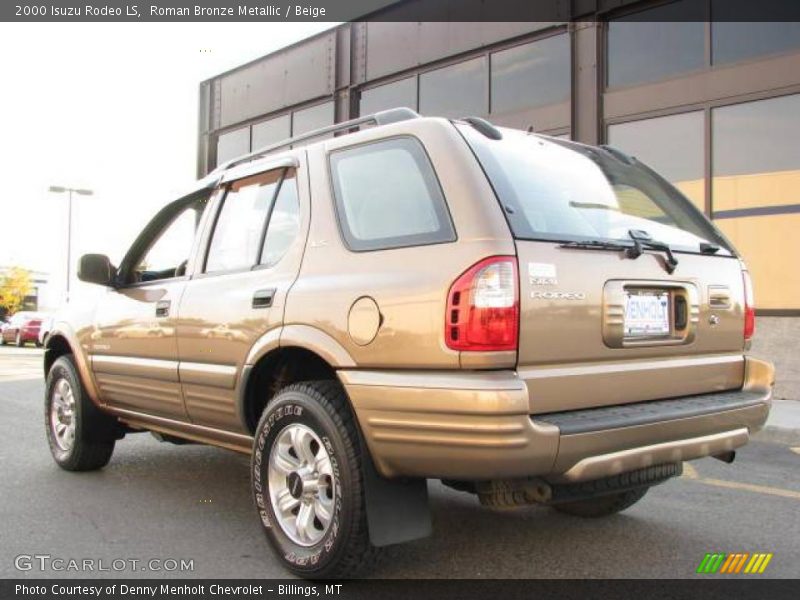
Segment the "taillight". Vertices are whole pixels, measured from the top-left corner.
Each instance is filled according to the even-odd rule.
[[[509,256],[495,256],[478,262],[459,277],[452,285],[448,294],[445,335],[446,343],[450,349],[463,351],[504,351],[517,349],[519,322],[519,306],[516,258]]]
[[[752,282],[749,272],[745,270],[743,272],[745,301],[744,314],[744,339],[749,340],[753,337],[755,328],[755,313]]]

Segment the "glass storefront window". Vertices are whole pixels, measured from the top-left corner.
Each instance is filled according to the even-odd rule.
[[[786,96],[716,108],[712,112],[713,150],[713,209],[715,213],[771,205],[800,204],[800,153],[796,150],[800,137],[800,95]]]
[[[400,107],[406,107],[416,110],[417,106],[417,88],[416,77],[410,77],[362,91],[360,101],[360,115],[365,116],[384,110]]]
[[[608,23],[607,46],[608,61],[607,82],[609,87],[638,84],[655,81],[704,67],[706,63],[705,54],[705,3],[688,0],[676,2],[654,8],[612,21]],[[694,20],[686,20],[694,16]]]
[[[488,62],[485,56],[474,59],[425,73],[420,76],[419,108],[421,113],[428,116],[458,117],[467,116],[485,116],[488,112]]]
[[[743,255],[754,280],[757,307],[764,309],[800,309],[800,272],[796,265],[796,258],[800,253],[800,238],[796,235],[800,224],[800,155],[796,150],[800,136],[800,95],[791,95],[717,108],[712,111],[712,190],[713,212],[716,223]]]
[[[570,43],[568,34],[561,34],[520,46],[497,52],[491,55],[491,113],[496,114],[523,108],[539,107],[562,102],[569,100],[571,84]]]
[[[256,150],[281,141],[290,137],[290,116],[287,114],[265,121],[253,125],[252,130],[252,150]]]
[[[250,130],[248,126],[219,135],[217,142],[217,166],[231,159],[250,152]]]
[[[328,102],[293,112],[293,128],[292,135],[295,136],[320,128],[332,125],[334,122],[334,106],[333,102]]]
[[[788,21],[780,22],[743,22],[736,17],[737,12],[752,4],[752,0],[712,0],[711,8],[713,17],[711,28],[712,52],[712,64],[724,64],[761,56],[780,53],[793,50],[800,50],[800,23]],[[779,14],[781,0],[760,0],[759,7],[769,7],[773,14]]]
[[[609,144],[635,157],[655,170],[674,185],[702,211],[705,205],[704,160],[704,120],[702,111],[691,112],[612,125],[608,127],[608,138]]]

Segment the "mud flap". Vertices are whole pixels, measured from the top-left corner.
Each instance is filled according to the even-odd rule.
[[[429,536],[432,532],[432,524],[427,491],[427,479],[386,479],[377,472],[364,439],[359,436],[362,450],[362,468],[370,541],[376,548],[411,541]]]

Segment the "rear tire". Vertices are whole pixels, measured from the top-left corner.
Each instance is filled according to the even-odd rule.
[[[66,355],[56,359],[47,376],[45,403],[45,426],[47,438],[51,453],[56,463],[62,468],[69,471],[88,471],[102,468],[109,462],[121,430],[117,420],[103,413],[92,403],[81,381],[71,355]]]
[[[315,381],[293,384],[281,390],[265,409],[256,430],[251,466],[251,482],[254,500],[266,535],[285,567],[293,573],[306,578],[347,578],[372,565],[379,552],[370,542],[362,477],[361,450],[357,426],[344,391],[336,381]]]
[[[559,512],[585,518],[598,518],[612,515],[620,512],[632,506],[644,497],[650,486],[645,486],[621,492],[574,501],[554,504],[553,508]]]

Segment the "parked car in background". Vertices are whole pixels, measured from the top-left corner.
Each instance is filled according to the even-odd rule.
[[[53,324],[53,318],[51,315],[43,317],[39,328],[38,341],[38,345],[43,347],[46,342]]]
[[[40,325],[42,321],[41,316],[36,313],[30,312],[19,312],[12,316],[8,323],[3,327],[0,342],[4,345],[13,342],[16,346],[20,347],[29,342],[34,342],[37,346],[41,346],[39,338]]]

